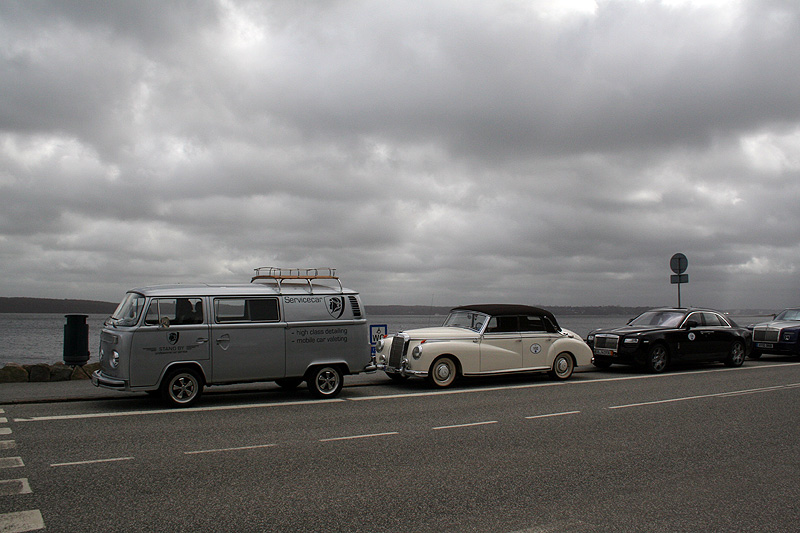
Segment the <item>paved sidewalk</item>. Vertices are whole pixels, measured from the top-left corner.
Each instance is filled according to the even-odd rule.
[[[41,403],[45,402],[114,400],[145,397],[145,393],[122,392],[93,386],[91,380],[79,380],[52,382],[0,383],[0,405],[7,404]],[[261,390],[277,390],[275,382],[261,382],[256,383],[207,387],[203,394],[227,393],[238,391],[257,392]],[[389,382],[383,372],[375,372],[345,376],[345,387],[362,386]]]

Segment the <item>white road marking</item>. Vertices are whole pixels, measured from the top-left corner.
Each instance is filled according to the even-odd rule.
[[[23,462],[21,457],[2,457],[0,460],[0,469],[5,468],[14,468],[21,467],[25,466]]]
[[[69,466],[84,465],[102,463],[111,462],[115,462],[133,460],[133,457],[121,457],[117,458],[113,458],[92,460],[71,462],[57,463],[50,464],[50,467],[58,467]]]
[[[0,480],[0,495],[4,496],[11,495],[32,493],[29,483],[27,478],[19,478],[21,479]],[[0,531],[2,531],[1,527]]]
[[[729,397],[741,395],[780,391],[783,390],[800,387],[800,384],[790,384],[788,385],[775,386],[753,389],[749,389],[701,395],[682,397],[660,400],[621,405],[608,407],[608,409],[619,409],[669,403],[679,402],[700,399],[719,397]]]
[[[38,530],[45,528],[44,522],[40,510],[31,510],[25,511],[0,514],[0,532],[7,533],[19,533]]]
[[[546,414],[530,416],[524,417],[527,419],[536,419],[554,417],[569,415],[578,414],[581,412],[579,411],[568,411],[570,412],[565,412]]]
[[[431,428],[434,430],[452,429],[459,428],[478,426],[484,425],[495,424],[499,421],[486,421],[482,422],[479,422],[462,424],[443,426]]]
[[[226,452],[233,451],[248,450],[266,448],[277,446],[277,444],[264,444],[262,445],[251,445],[247,446],[224,448],[203,450],[191,451],[187,451],[183,453],[186,455],[200,454],[209,453]]]
[[[400,433],[396,432],[386,432],[384,433],[369,434],[357,435],[340,437],[321,439],[320,438],[319,442],[327,442],[358,439],[377,437],[384,436],[396,435]]]
[[[16,444],[14,440],[2,440],[4,441],[0,441],[0,450],[12,449],[16,447]]]
[[[0,430],[0,435],[5,435],[12,434],[12,432],[11,428],[5,427],[1,427]]]
[[[86,419],[97,418],[107,418],[131,416],[138,416],[160,414],[178,414],[185,413],[219,411],[252,409],[272,407],[305,405],[310,404],[314,405],[337,402],[345,402],[345,399],[328,399],[326,400],[312,400],[288,402],[279,402],[255,404],[182,408],[116,412],[98,413],[89,413],[69,415],[42,416],[36,417],[18,418],[14,418],[14,422],[31,422]]]
[[[8,421],[7,417],[0,417],[0,423],[8,423]]]
[[[785,366],[796,366],[800,363],[783,363],[767,366],[752,366],[733,368],[722,368],[694,371],[690,373],[667,373],[605,378],[586,380],[577,380],[555,381],[518,385],[498,386],[463,389],[452,389],[421,392],[402,393],[389,395],[381,395],[347,398],[346,401],[364,401],[445,395],[454,394],[466,394],[509,390],[559,386],[576,386],[588,384],[647,379],[656,379],[680,376],[690,376],[709,373],[767,369]]]

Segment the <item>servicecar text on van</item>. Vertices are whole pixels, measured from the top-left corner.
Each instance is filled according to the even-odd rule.
[[[162,285],[131,289],[104,325],[100,342],[100,369],[92,374],[93,385],[118,390],[157,393],[172,406],[187,406],[197,402],[205,386],[264,381],[274,381],[283,388],[294,388],[304,381],[313,395],[322,398],[335,397],[342,390],[345,375],[375,370],[371,358],[366,315],[358,292],[343,287],[334,269],[288,269],[262,266],[248,284],[226,285],[201,284],[181,285]]]

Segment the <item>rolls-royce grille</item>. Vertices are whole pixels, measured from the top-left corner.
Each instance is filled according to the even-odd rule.
[[[405,338],[400,336],[393,336],[392,341],[389,358],[389,366],[392,368],[399,368],[404,353],[405,343]]]
[[[595,335],[595,348],[604,348],[608,349],[617,350],[618,346],[619,336],[615,335]]]
[[[776,329],[763,329],[754,329],[753,340],[759,342],[777,342],[780,334],[780,330]]]

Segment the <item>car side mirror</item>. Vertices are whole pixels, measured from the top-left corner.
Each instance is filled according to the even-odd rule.
[[[699,324],[697,321],[693,320],[690,320],[685,323],[685,328],[688,329],[694,328],[699,326]]]

